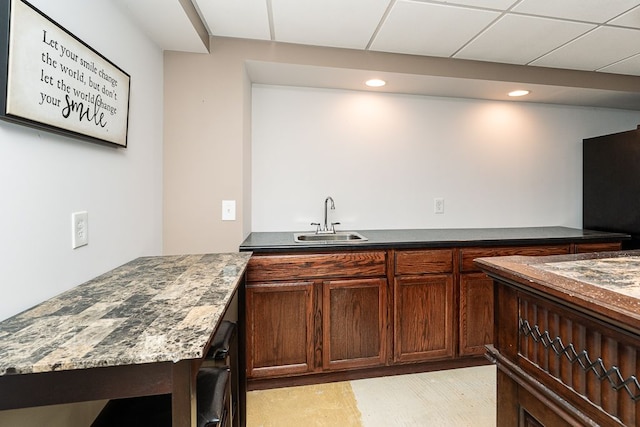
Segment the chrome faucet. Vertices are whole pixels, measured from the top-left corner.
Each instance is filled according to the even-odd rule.
[[[331,210],[335,210],[335,206],[334,201],[331,196],[329,196],[325,199],[324,206],[324,230],[325,232],[329,232],[328,224],[327,219],[328,221],[328,213],[327,209],[329,200],[331,202],[331,206],[330,208]],[[335,229],[333,223],[332,226],[333,232],[335,232]]]
[[[318,223],[312,223],[310,224],[316,226],[316,233],[335,233],[335,225],[339,225],[339,222],[332,222],[329,228],[328,221],[328,207],[329,207],[328,203],[331,202],[330,209],[335,211],[335,204],[333,199],[330,195],[325,199],[324,206],[324,220],[323,227]]]

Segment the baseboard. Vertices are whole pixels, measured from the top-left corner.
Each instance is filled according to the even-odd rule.
[[[257,390],[326,383],[340,381],[346,381],[369,378],[425,372],[437,371],[441,370],[488,365],[492,363],[483,356],[474,356],[449,360],[445,360],[417,363],[403,364],[334,372],[313,373],[296,376],[292,376],[275,378],[248,379],[247,390]]]

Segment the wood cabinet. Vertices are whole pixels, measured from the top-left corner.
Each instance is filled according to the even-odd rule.
[[[246,305],[252,309],[247,310],[247,341],[246,350],[249,356],[247,360],[248,377],[263,377],[298,374],[312,371],[314,366],[313,339],[313,282],[279,282],[277,283],[250,283],[246,289]]]
[[[532,258],[519,259],[515,258],[481,261],[482,268],[492,276],[496,288],[495,339],[493,346],[488,346],[488,354],[498,366],[497,399],[497,426],[640,426],[640,387],[637,380],[640,367],[640,343],[638,299],[634,294],[621,291],[629,283],[629,272],[636,269],[635,253],[622,254],[572,255],[553,257],[554,265],[564,264],[560,273],[549,268],[549,260]],[[614,258],[616,267],[603,270],[601,266],[607,258]]]
[[[493,282],[472,263],[475,258],[500,256],[519,255],[538,256],[567,254],[571,252],[571,244],[561,245],[517,246],[477,247],[460,249],[459,336],[459,354],[462,356],[481,355],[485,353],[485,345],[493,343],[493,317],[494,307]]]
[[[323,368],[327,370],[382,365],[386,362],[386,348],[384,336],[386,321],[386,293],[387,283],[386,279],[376,279],[346,280],[327,281],[323,283]]]
[[[596,252],[613,251],[617,251],[621,250],[621,243],[583,243],[581,244],[577,243],[573,245],[573,253],[587,253]]]
[[[247,369],[249,378],[278,377],[386,364],[387,286],[387,251],[359,251],[349,252],[255,255],[251,258],[247,272]]]
[[[459,333],[459,354],[463,356],[485,354],[485,345],[493,342],[493,320],[494,308],[493,281],[482,273],[467,273],[460,275],[460,304]]]
[[[476,267],[473,262],[475,258],[517,255],[530,256],[562,255],[572,253],[583,253],[621,250],[621,242],[606,242],[604,243],[580,243],[552,245],[505,246],[460,248],[460,273],[459,280],[460,284],[459,307],[459,355],[463,356],[480,355],[485,354],[485,345],[493,343],[493,332],[494,290],[493,281]]]
[[[249,380],[272,379],[282,382],[288,377],[323,374],[321,378],[352,370],[407,372],[410,366],[436,364],[441,368],[484,362],[485,346],[494,343],[494,284],[473,262],[475,258],[514,255],[541,256],[620,249],[620,243],[569,243],[553,245],[492,246],[369,250],[279,253],[259,253],[252,256],[247,271],[246,315],[247,319],[247,371]]]
[[[453,332],[454,318],[453,266],[453,250],[445,249],[441,250],[417,250],[395,251],[394,308],[394,362],[413,362],[454,357],[454,336]]]
[[[524,387],[520,387],[505,373],[499,369],[497,371],[497,393],[500,397],[497,404],[500,407],[499,426],[530,427],[543,427],[547,426],[560,427],[568,427],[589,424],[582,424],[576,420],[568,420],[562,417],[550,408],[557,404],[549,400],[541,401]]]

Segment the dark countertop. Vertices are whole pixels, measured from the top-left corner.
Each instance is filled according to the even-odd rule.
[[[333,249],[348,250],[406,248],[446,247],[514,245],[541,244],[559,244],[573,242],[593,243],[626,240],[631,237],[626,234],[605,232],[553,226],[553,227],[493,228],[446,229],[408,229],[386,230],[347,230],[357,232],[365,236],[369,240],[354,242],[309,243],[294,243],[294,232],[252,232],[240,246],[240,251],[271,252],[312,251]]]
[[[607,319],[614,319],[626,328],[632,328],[635,333],[640,333],[640,251],[625,251],[533,257],[525,256],[515,256],[484,258],[473,260],[484,272],[493,278],[578,308]]]

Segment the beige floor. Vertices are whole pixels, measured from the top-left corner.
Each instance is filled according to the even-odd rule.
[[[443,427],[495,427],[496,366],[478,367],[426,373],[377,378],[326,384],[249,392],[247,397],[248,427],[329,426],[351,427],[414,426]]]

